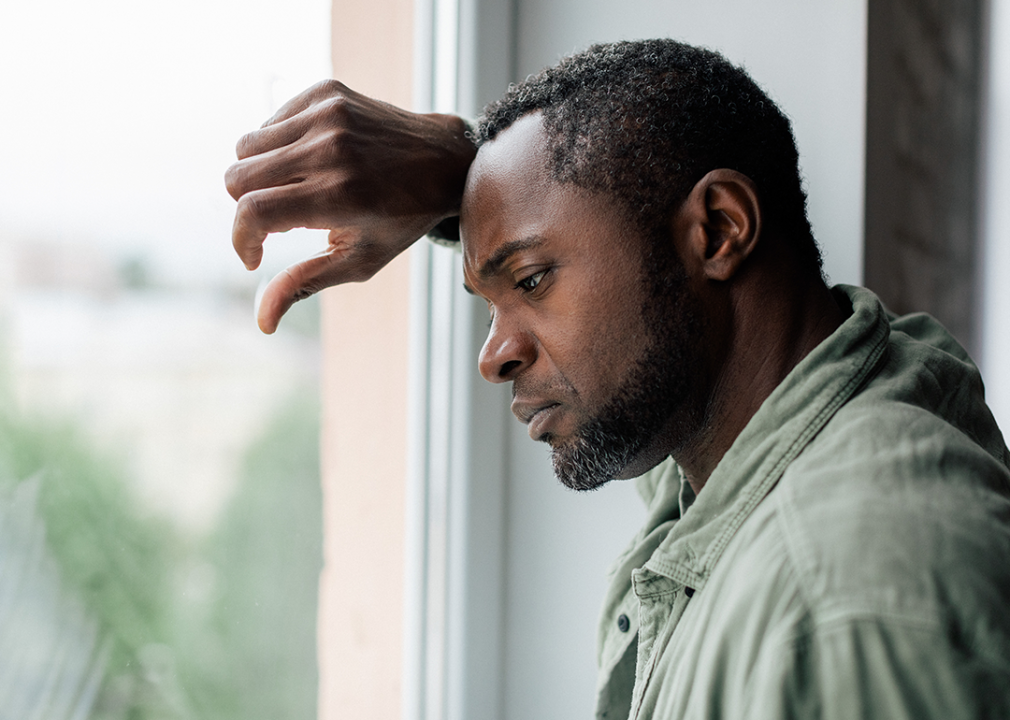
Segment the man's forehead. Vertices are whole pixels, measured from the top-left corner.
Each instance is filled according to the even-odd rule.
[[[479,172],[503,172],[522,171],[526,173],[546,173],[547,167],[548,137],[544,126],[542,112],[536,111],[522,116],[501,132],[492,140],[485,142],[478,150],[473,166]]]
[[[610,194],[586,189],[574,183],[557,181],[551,171],[548,139],[540,112],[524,116],[480,149],[468,177],[461,210],[461,237],[463,244],[464,272],[472,289],[496,271],[504,269],[512,256],[531,249],[554,254],[563,246],[565,252],[590,253],[598,243],[628,242],[636,226],[629,219],[625,208]]]
[[[547,197],[558,184],[550,177],[547,165],[547,140],[540,113],[533,113],[522,117],[492,140],[482,145],[468,175],[461,208],[461,233],[466,264],[483,263],[494,250],[487,241],[493,238],[500,238],[520,229],[513,224],[535,220],[544,207]]]

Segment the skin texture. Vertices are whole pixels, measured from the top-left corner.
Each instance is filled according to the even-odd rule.
[[[669,231],[658,238],[643,238],[616,203],[552,179],[547,168],[547,141],[539,113],[523,117],[480,150],[470,172],[463,198],[461,225],[464,247],[464,270],[468,288],[488,301],[493,323],[478,362],[483,376],[491,382],[513,382],[513,414],[528,424],[531,438],[546,440],[563,451],[628,388],[628,380],[663,332],[674,339],[669,346],[682,348],[664,361],[663,374],[680,378],[676,394],[656,394],[663,420],[612,476],[629,477],[642,473],[672,453],[699,493],[716,464],[762,402],[801,358],[839,326],[843,316],[817,273],[797,270],[777,238],[762,236],[760,204],[752,181],[733,170],[718,169],[703,177],[670,220]],[[683,292],[649,322],[649,277],[642,269],[648,242],[659,242],[678,259],[684,271]]]
[[[475,150],[459,117],[412,113],[358,94],[335,80],[318,84],[290,101],[258,130],[244,136],[237,145],[238,161],[226,171],[226,188],[238,202],[233,229],[233,247],[249,270],[259,267],[267,234],[301,227],[330,230],[327,249],[291,267],[274,278],[264,292],[257,321],[264,332],[272,333],[291,304],[332,285],[367,280],[443,219],[457,215],[464,181]]]

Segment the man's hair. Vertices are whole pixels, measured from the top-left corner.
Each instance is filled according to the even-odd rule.
[[[783,235],[800,264],[820,273],[821,257],[806,215],[806,201],[798,166],[798,154],[788,118],[741,68],[736,67],[718,53],[667,39],[597,44],[511,87],[501,99],[488,105],[476,126],[475,139],[478,145],[491,140],[522,116],[541,110],[549,145],[551,169],[554,179],[614,197],[649,238],[666,231],[668,221],[696,183],[712,169],[727,168],[741,172],[755,182],[763,213],[764,228]]]

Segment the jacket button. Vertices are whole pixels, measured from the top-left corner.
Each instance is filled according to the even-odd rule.
[[[626,614],[621,614],[617,620],[618,629],[623,633],[627,632],[630,627],[630,621]]]
[[[690,587],[685,587],[685,593],[688,598],[692,598],[695,593],[695,589],[694,589]]]

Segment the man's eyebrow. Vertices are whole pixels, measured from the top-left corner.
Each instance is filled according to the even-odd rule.
[[[486,279],[498,273],[505,262],[514,254],[540,245],[545,240],[540,236],[535,235],[506,242],[497,249],[478,271],[478,276]]]

